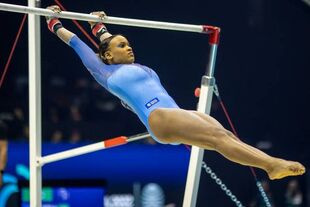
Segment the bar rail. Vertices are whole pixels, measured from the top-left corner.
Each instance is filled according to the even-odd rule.
[[[126,144],[130,142],[134,142],[143,139],[151,137],[152,136],[148,133],[142,133],[137,135],[129,136],[130,137],[122,136],[113,138],[103,141],[72,149],[56,153],[42,157],[38,160],[37,164],[41,166],[45,165],[45,164],[65,159],[85,154],[97,151]]]
[[[47,9],[31,7],[24,6],[4,3],[0,3],[0,10],[5,11],[21,13],[29,13],[44,16],[52,16],[60,18],[71,19],[85,21],[103,22],[109,24],[121,25],[139,27],[158,29],[170,30],[188,32],[206,33],[207,34],[213,33],[213,31],[208,29],[205,25],[196,25],[175,23],[155,21],[135,19],[115,17],[107,16],[103,18],[96,16],[88,14],[74,12],[64,11],[57,13]]]

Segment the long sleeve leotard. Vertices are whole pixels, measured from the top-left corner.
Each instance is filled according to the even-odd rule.
[[[146,127],[156,141],[158,141],[151,131],[148,122],[148,117],[152,111],[158,108],[179,108],[173,99],[169,95],[162,85],[158,76],[151,68],[137,64],[118,64],[110,65],[104,64],[98,56],[82,41],[75,35],[69,40],[69,45],[73,48],[80,58],[85,66],[99,84],[130,106],[133,112],[137,114],[139,118]]]

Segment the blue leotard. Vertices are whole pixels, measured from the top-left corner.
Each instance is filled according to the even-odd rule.
[[[102,61],[88,46],[75,35],[69,40],[69,44],[76,52],[78,54],[84,65],[100,85],[129,105],[133,111],[137,114],[139,118],[146,127],[154,139],[159,142],[157,138],[153,134],[148,123],[148,118],[151,112],[157,108],[179,108],[173,99],[169,96],[167,92],[161,84],[158,76],[152,69],[142,65],[136,64],[125,64],[105,65]]]

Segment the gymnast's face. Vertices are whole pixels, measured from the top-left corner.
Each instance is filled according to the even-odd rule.
[[[128,41],[124,36],[118,35],[112,39],[109,44],[109,46],[107,50],[104,54],[106,60],[111,64],[133,64],[135,59],[133,51]]]

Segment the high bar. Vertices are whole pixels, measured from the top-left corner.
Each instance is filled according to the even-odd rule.
[[[132,142],[150,137],[152,136],[148,133],[142,133],[140,134],[134,135],[129,137],[123,136],[118,137],[99,142],[92,144],[91,144],[73,149],[67,150],[62,152],[56,153],[49,155],[43,157],[38,160],[38,164],[42,166],[45,164],[77,156],[88,153],[94,152],[100,150],[118,146],[126,144],[130,142]]]
[[[115,17],[106,16],[104,19],[93,15],[81,13],[73,12],[63,11],[59,13],[55,13],[52,11],[47,9],[31,7],[24,6],[4,3],[0,3],[0,10],[5,11],[21,13],[29,13],[44,16],[53,16],[58,18],[71,19],[85,21],[101,22],[109,24],[121,25],[139,27],[159,29],[179,31],[189,32],[208,33],[212,33],[213,31],[209,29],[206,25],[194,25],[188,24],[172,23],[166,22],[154,21],[135,19]]]

